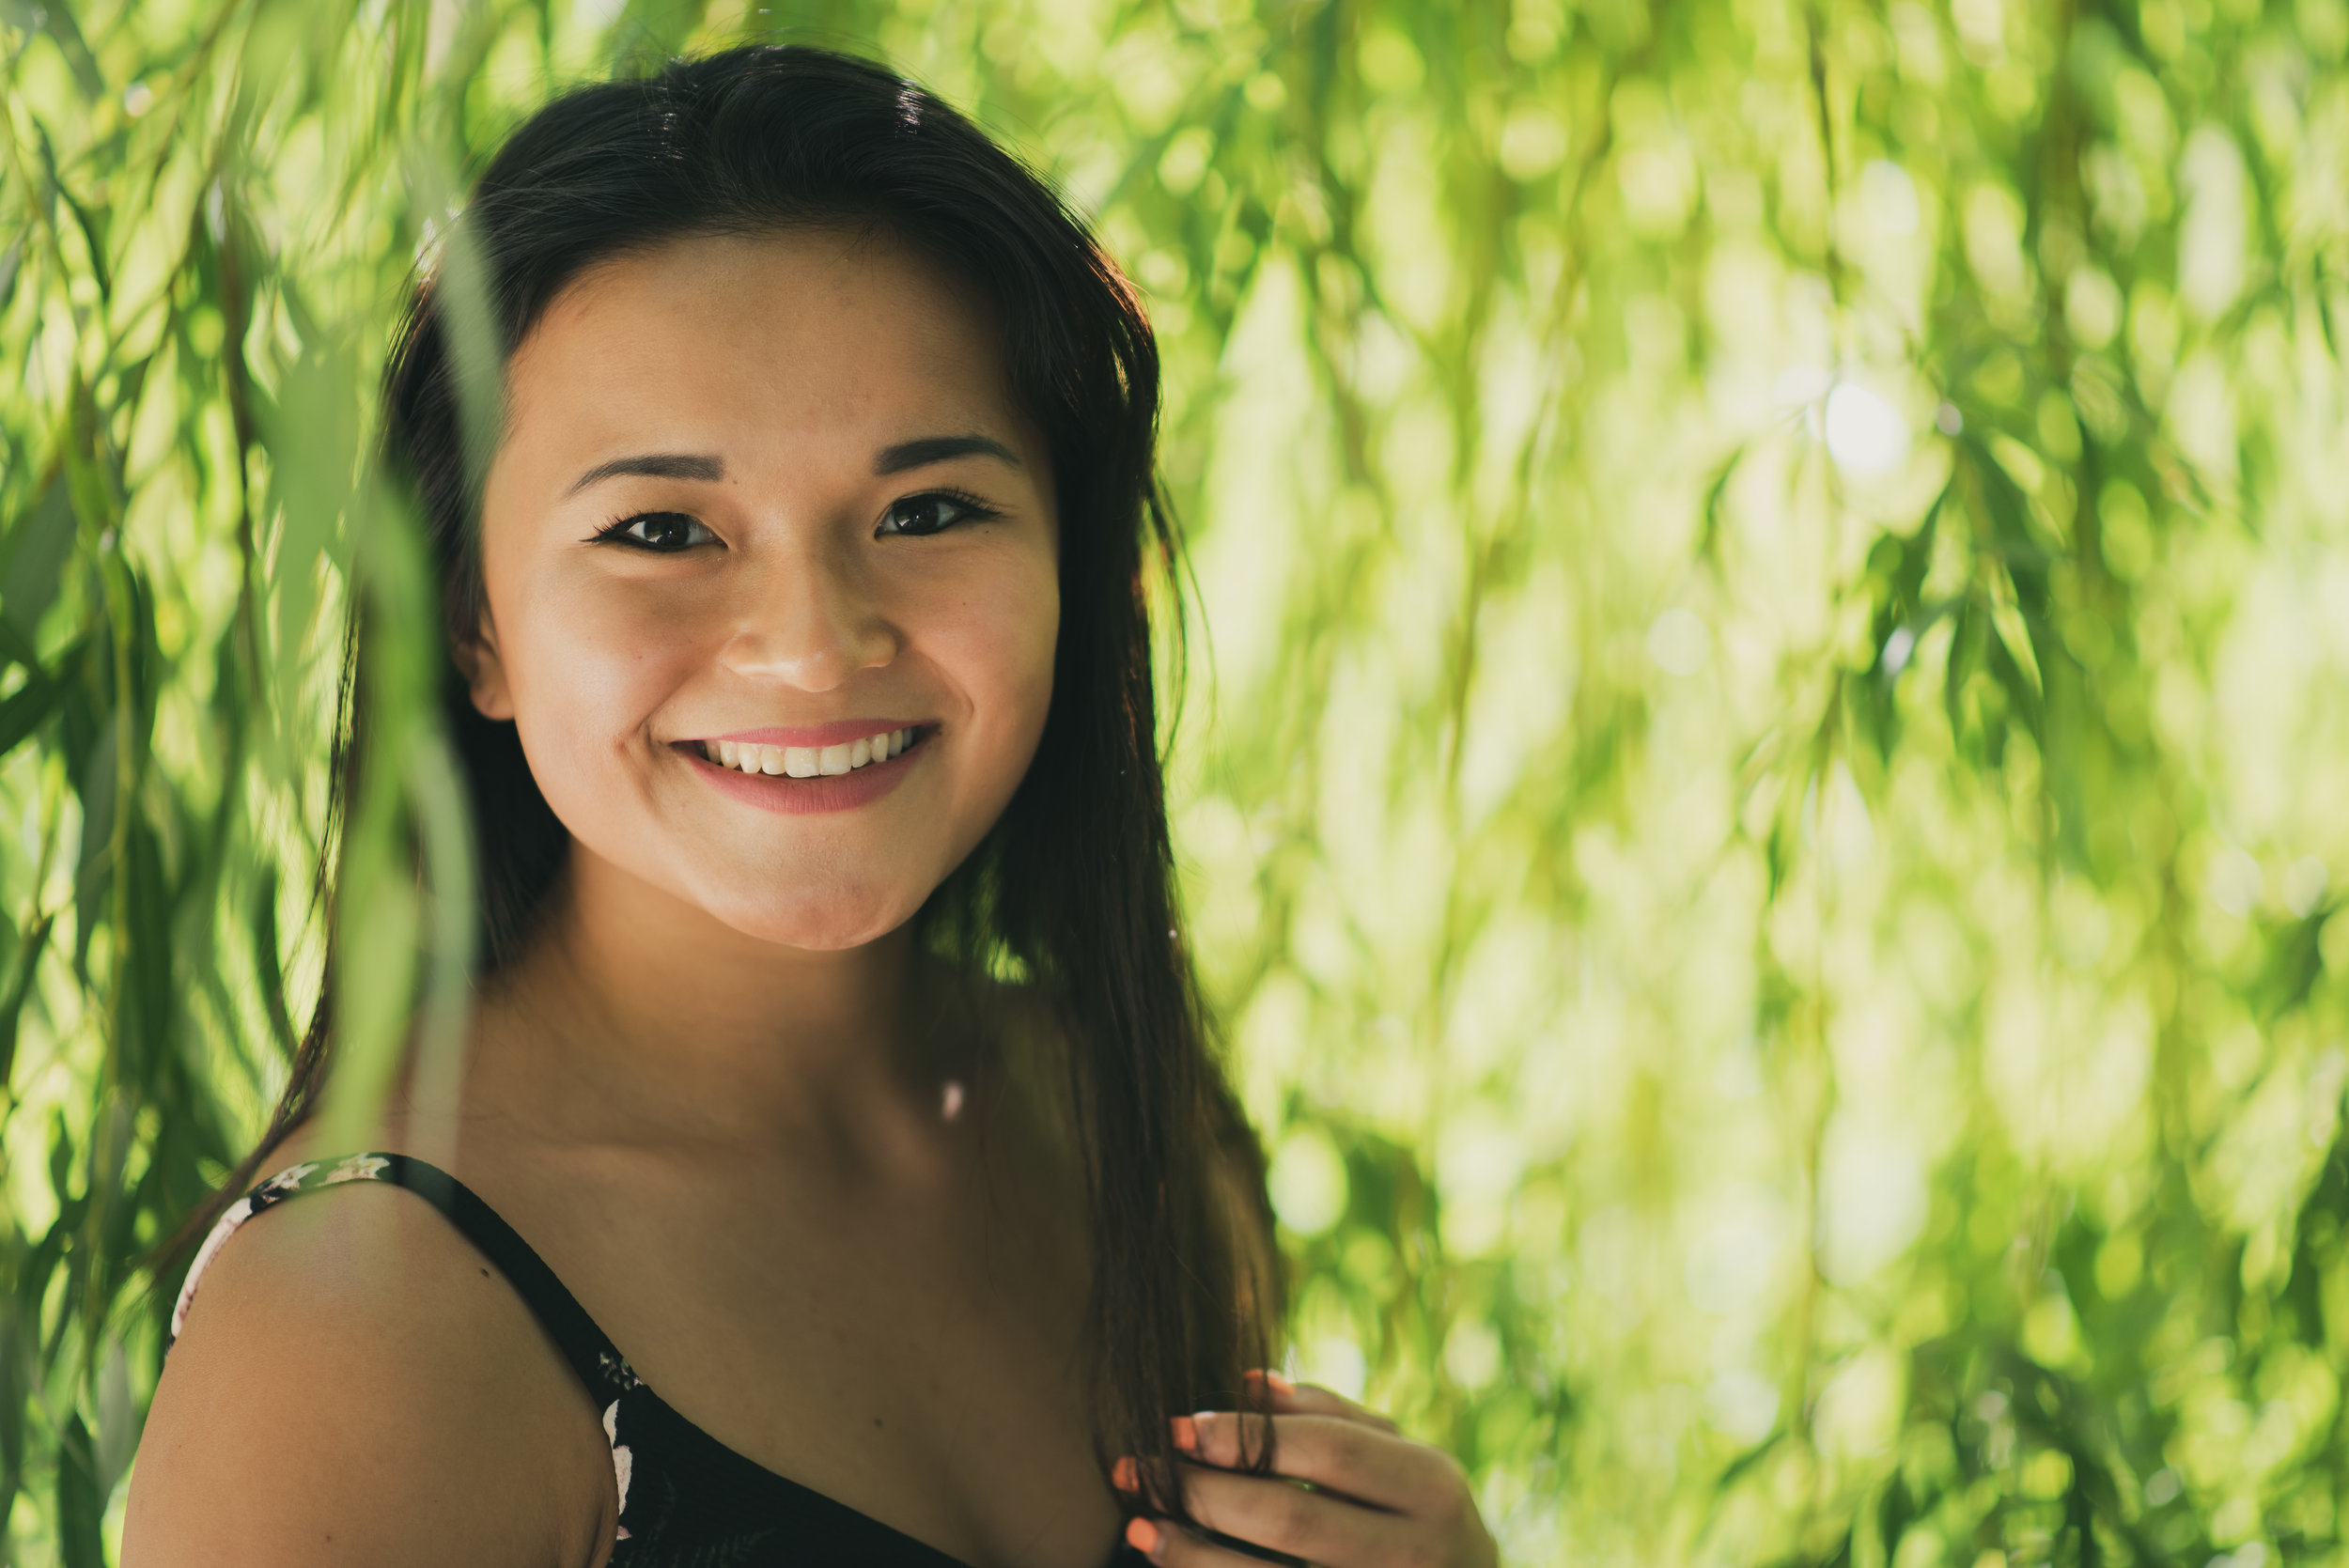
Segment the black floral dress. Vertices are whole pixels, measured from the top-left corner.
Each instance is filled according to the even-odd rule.
[[[798,1568],[851,1563],[878,1568],[963,1568],[958,1560],[887,1525],[757,1465],[701,1431],[655,1394],[539,1256],[475,1194],[434,1166],[397,1154],[365,1153],[293,1166],[265,1180],[227,1210],[207,1238],[187,1275],[173,1313],[170,1331],[176,1343],[204,1270],[236,1230],[255,1216],[291,1198],[356,1180],[397,1185],[430,1202],[508,1281],[560,1349],[599,1406],[614,1466],[619,1505],[617,1538],[610,1568]],[[1143,1560],[1121,1547],[1113,1561],[1138,1564]]]

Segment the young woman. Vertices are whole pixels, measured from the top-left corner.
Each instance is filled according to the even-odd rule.
[[[270,1134],[190,1270],[134,1477],[123,1545],[127,1566],[908,1564],[1096,1568],[1122,1550],[1163,1563],[1485,1564],[1494,1556],[1456,1465],[1344,1399],[1259,1372],[1276,1302],[1259,1157],[1206,1049],[1174,914],[1142,582],[1145,552],[1171,545],[1151,479],[1158,371],[1148,324],[1120,274],[1034,176],[926,92],[863,63],[804,49],[745,49],[568,95],[526,123],[492,163],[462,218],[503,357],[496,441],[468,440],[458,380],[466,311],[431,281],[418,290],[387,381],[388,447],[432,531],[448,610],[448,717],[474,796],[486,939],[459,1099],[399,1094],[366,1148],[322,1147],[310,1119],[329,1063],[323,1002]],[[454,1128],[446,1171],[415,1157]]]

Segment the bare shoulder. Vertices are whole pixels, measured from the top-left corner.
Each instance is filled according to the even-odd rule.
[[[591,1401],[508,1283],[427,1203],[397,1188],[357,1183],[289,1201],[242,1224],[207,1267],[159,1385],[133,1472],[124,1531],[124,1568],[406,1564],[419,1561],[588,1568],[607,1551],[615,1502],[613,1473]]]

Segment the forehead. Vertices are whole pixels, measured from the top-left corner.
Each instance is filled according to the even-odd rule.
[[[996,321],[975,288],[883,234],[826,229],[797,229],[760,236],[692,236],[604,260],[585,271],[557,295],[507,365],[508,440],[573,447],[616,440],[638,441],[680,426],[752,439],[863,431],[910,420],[1016,425]]]

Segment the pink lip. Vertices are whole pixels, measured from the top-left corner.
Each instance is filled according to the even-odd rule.
[[[845,774],[795,778],[786,775],[748,774],[707,761],[691,742],[675,748],[697,774],[724,795],[747,804],[782,815],[816,815],[848,810],[873,802],[891,793],[906,777],[909,768],[926,756],[933,733],[924,728],[906,751],[885,762],[872,763]],[[835,724],[819,729],[753,731],[723,738],[766,744],[837,744],[841,742],[778,741],[766,737],[823,735],[843,729]],[[848,739],[881,732],[878,730],[849,730]]]
[[[848,743],[897,729],[926,727],[926,722],[911,720],[876,720],[868,721],[845,721],[812,726],[761,728],[691,738],[706,742],[724,741],[788,747],[816,748]]]

